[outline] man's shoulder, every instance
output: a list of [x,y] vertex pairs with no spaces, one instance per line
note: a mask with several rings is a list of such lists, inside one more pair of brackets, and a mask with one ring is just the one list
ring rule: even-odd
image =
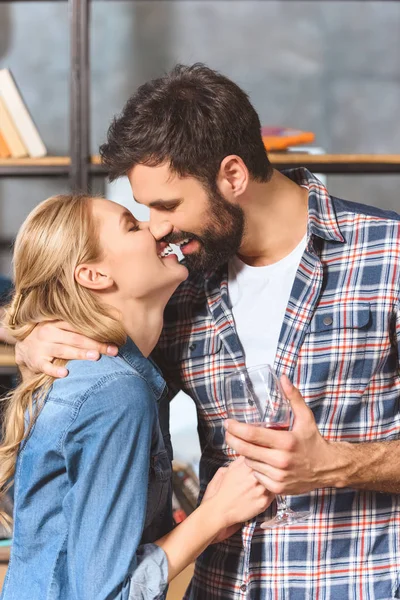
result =
[[341,215],[351,215],[364,217],[367,219],[372,217],[378,220],[400,224],[400,216],[397,212],[362,203],[355,202],[332,196],[331,197],[335,210],[336,214],[339,219]]

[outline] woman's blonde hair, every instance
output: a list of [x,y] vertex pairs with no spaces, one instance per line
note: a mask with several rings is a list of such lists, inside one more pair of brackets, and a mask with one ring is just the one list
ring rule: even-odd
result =
[[[16,239],[13,258],[15,291],[12,301],[6,309],[5,325],[12,331],[12,335],[19,341],[29,335],[39,322],[54,320],[66,321],[77,331],[100,342],[113,342],[120,346],[127,338],[121,322],[112,315],[110,309],[104,304],[88,289],[78,284],[75,279],[75,269],[80,264],[96,261],[101,258],[102,251],[100,247],[96,221],[92,214],[92,196],[80,194],[54,196],[40,203],[29,215],[20,229]],[[3,434],[0,449],[0,499],[11,485],[20,444],[28,436],[54,378],[41,374],[37,374],[23,382],[5,398],[5,407],[3,413]],[[8,520],[4,512],[0,517],[3,523]],[[24,421],[29,414],[28,428]]]

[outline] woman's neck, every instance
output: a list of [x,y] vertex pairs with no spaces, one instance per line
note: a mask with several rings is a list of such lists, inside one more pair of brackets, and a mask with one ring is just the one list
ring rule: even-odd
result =
[[112,306],[115,310],[115,317],[122,321],[123,326],[127,334],[146,358],[150,355],[157,343],[161,333],[163,325],[163,317],[164,309],[168,299],[165,302],[165,304],[161,304],[159,298],[152,303],[149,299],[144,300],[138,299],[127,299],[123,300],[115,294],[114,297],[107,296],[107,306]]
[[127,334],[133,341],[145,357],[149,356],[158,342],[163,326],[163,311],[158,307],[153,308],[139,304],[135,306],[131,305],[121,312],[122,316],[122,321]]

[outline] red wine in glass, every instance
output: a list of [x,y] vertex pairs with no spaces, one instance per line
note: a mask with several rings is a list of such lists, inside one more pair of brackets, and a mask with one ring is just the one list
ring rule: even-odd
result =
[[[285,396],[278,377],[270,365],[262,365],[257,367],[243,368],[230,373],[225,380],[225,398],[228,417],[254,426],[272,429],[272,430],[284,432],[290,430],[291,416],[291,410],[289,402]],[[288,508],[284,497],[276,495],[277,513],[273,518],[267,520],[261,524],[262,529],[274,528],[305,520],[310,516],[310,512],[296,512]]]

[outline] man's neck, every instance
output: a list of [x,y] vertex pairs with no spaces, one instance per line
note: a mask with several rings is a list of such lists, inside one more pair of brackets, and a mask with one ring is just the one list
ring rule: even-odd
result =
[[300,242],[307,232],[308,212],[308,190],[301,187],[274,169],[272,179],[266,183],[251,182],[247,192],[242,204],[246,219],[246,228],[243,241],[238,254],[239,258],[244,262],[252,266],[262,266],[272,264],[287,256]]

